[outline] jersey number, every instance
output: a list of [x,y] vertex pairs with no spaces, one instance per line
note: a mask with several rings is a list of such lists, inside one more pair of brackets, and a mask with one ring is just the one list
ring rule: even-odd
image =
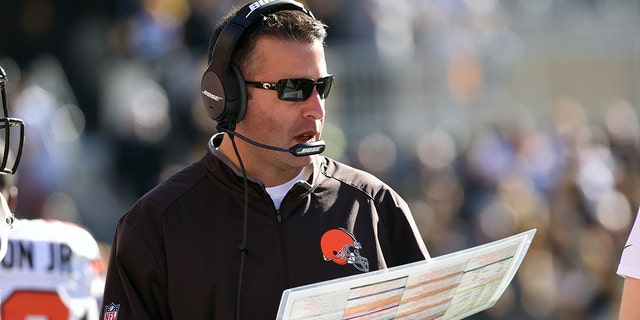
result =
[[16,290],[1,305],[1,316],[2,320],[21,320],[36,316],[45,317],[50,320],[65,320],[69,319],[70,312],[68,307],[64,303],[56,292],[33,291],[23,290]]

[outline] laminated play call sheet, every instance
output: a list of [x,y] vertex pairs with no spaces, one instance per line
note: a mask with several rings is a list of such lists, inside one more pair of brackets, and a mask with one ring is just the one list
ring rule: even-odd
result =
[[533,229],[528,231],[489,243],[427,260],[400,266],[293,288],[284,291],[280,303],[277,319],[329,320],[336,319],[460,319],[482,311],[493,306],[507,288],[524,258],[537,229]]

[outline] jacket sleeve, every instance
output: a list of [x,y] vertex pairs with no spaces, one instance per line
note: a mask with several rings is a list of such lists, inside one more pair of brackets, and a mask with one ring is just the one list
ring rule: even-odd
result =
[[153,232],[143,233],[136,225],[128,223],[125,216],[117,227],[110,253],[100,319],[110,319],[104,315],[109,311],[119,319],[171,319],[166,294],[166,280],[166,272],[161,245],[162,241],[158,238],[154,239]]
[[386,226],[393,255],[397,260],[398,264],[404,264],[427,259],[430,260],[431,258],[408,205],[395,191],[390,189],[385,191],[380,203],[381,209],[385,214],[380,217]]

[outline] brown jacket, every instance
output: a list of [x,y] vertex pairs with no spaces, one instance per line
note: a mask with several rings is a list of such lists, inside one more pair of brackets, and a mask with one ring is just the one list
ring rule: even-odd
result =
[[[121,319],[236,319],[237,300],[243,227],[244,190],[243,177],[227,160],[213,148],[206,155],[159,185],[139,200],[120,220],[113,240],[102,309],[103,320],[106,306]],[[275,319],[282,292],[288,288],[395,266],[426,259],[428,254],[407,205],[396,192],[372,175],[325,157],[314,155],[314,172],[308,182],[298,182],[283,199],[280,210],[276,209],[263,184],[251,179],[248,184],[247,242],[239,310],[241,319]],[[320,240],[328,230],[347,230],[360,246],[347,248],[348,257],[330,257],[341,252]],[[215,135],[212,141],[217,144],[222,137]]]

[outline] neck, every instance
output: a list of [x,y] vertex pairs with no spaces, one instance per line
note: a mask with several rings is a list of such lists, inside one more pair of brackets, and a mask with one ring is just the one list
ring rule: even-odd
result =
[[[277,160],[282,156],[287,157],[291,157],[292,155],[276,151],[266,150],[252,145],[238,138],[235,138],[235,143],[243,164],[246,171],[247,175],[258,179],[264,183],[266,187],[276,186],[287,182],[297,176],[301,171],[304,166],[296,167],[276,166]],[[228,158],[237,169],[241,170],[240,163],[234,149],[230,136],[226,134],[218,149],[224,156]]]

